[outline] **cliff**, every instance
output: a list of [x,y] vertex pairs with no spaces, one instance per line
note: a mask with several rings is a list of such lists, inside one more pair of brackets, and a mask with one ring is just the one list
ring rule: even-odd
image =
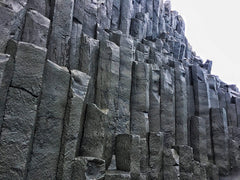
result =
[[227,84],[211,73],[212,62],[208,60],[204,63],[192,49],[185,35],[185,25],[183,19],[176,11],[171,11],[171,2],[160,0],[0,0],[0,173],[0,179],[48,180],[52,179],[73,180],[97,179],[114,180],[191,180],[217,180],[222,177],[227,177],[240,169],[240,94],[236,86]]

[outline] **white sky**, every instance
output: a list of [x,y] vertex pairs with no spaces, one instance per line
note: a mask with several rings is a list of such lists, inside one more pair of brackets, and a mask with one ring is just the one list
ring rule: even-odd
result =
[[171,0],[172,4],[172,10],[178,11],[185,21],[186,29],[186,35],[195,52],[204,60],[209,59],[213,61],[212,74],[218,75],[222,80],[229,84],[236,84],[240,89],[240,0]]

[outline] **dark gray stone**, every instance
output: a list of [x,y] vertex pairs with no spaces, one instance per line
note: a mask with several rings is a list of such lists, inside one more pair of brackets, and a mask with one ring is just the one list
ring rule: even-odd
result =
[[194,159],[201,162],[201,163],[205,163],[208,161],[207,154],[207,148],[206,131],[206,124],[205,120],[199,117],[195,116],[193,116],[190,121],[190,128],[191,133],[190,136],[191,147],[192,145],[194,155]]
[[156,132],[156,133],[160,131],[160,70],[152,70],[150,75],[150,79],[149,100],[149,131],[152,132]]
[[[93,157],[78,157],[74,159],[72,163],[72,174],[71,179],[74,180],[86,180],[91,179],[100,180],[104,179],[105,169],[105,162],[104,160]],[[69,178],[70,180],[70,177]]]
[[160,90],[161,100],[160,108],[161,116],[160,126],[161,128],[161,132],[164,132],[164,145],[169,148],[174,145],[175,145],[175,98],[174,71],[171,67],[163,66],[161,70],[161,92]]
[[42,86],[41,96],[40,103],[38,108],[36,126],[35,134],[34,135],[33,148],[29,165],[27,179],[52,179],[56,178],[57,168],[60,151],[62,131],[64,122],[65,110],[67,103],[68,94],[69,88],[70,76],[69,72],[65,67],[61,67],[50,61],[47,61],[45,67]]
[[187,88],[186,75],[185,70],[182,64],[176,63],[175,64],[175,109],[176,137],[176,145],[187,145],[188,141],[188,130],[189,132],[188,125],[187,102]]
[[[37,110],[37,104],[38,98],[42,84],[42,78],[45,61],[46,49],[41,48],[27,43],[19,42],[18,47],[15,59],[15,67],[14,74],[11,85],[9,89],[7,98],[6,103],[5,112],[3,121],[2,128],[0,143],[0,152],[1,156],[0,161],[1,167],[0,178],[5,179],[10,176],[15,179],[22,179],[26,177],[27,167],[27,162],[29,158],[29,154],[31,150],[32,143],[32,139],[34,132],[35,126],[35,122]],[[9,156],[9,153],[14,154]]]
[[133,9],[132,5],[132,1],[130,0],[121,0],[120,17],[120,24],[119,28],[123,33],[124,34],[129,34],[130,29],[131,17],[131,10]]
[[105,180],[130,180],[131,178],[130,173],[122,171],[106,171],[105,176]]
[[164,138],[164,137],[163,133],[151,133],[150,131],[149,136],[149,157],[150,175],[150,179],[155,180],[156,180],[162,179],[163,173],[162,175],[163,169],[163,162],[162,164],[163,158]]
[[228,153],[229,155],[228,142],[229,138],[228,134],[228,130],[226,113],[225,109],[213,108],[211,110],[211,126],[212,136],[213,146],[214,158],[216,165],[219,169],[220,176],[221,175],[228,175],[229,171],[229,160]]
[[25,23],[22,36],[22,41],[34,44],[42,47],[46,47],[47,45],[47,40],[49,29],[50,24],[50,20],[36,11],[35,10],[31,10],[27,12],[26,15]]
[[92,38],[85,34],[83,34],[81,38],[80,52],[80,56],[79,69],[83,72],[92,77],[91,78],[89,89],[88,102],[93,103],[94,103],[96,94],[95,95],[96,85],[97,75],[98,65],[99,47],[99,41]]
[[57,64],[61,66],[68,66],[69,68],[69,49],[71,33],[72,29],[73,13],[74,0],[71,0],[67,1],[56,1],[54,7],[54,11],[53,18],[51,26],[51,31],[49,36],[48,53],[48,59],[49,59]]
[[86,96],[90,77],[84,73],[76,70],[71,70],[71,79],[70,92],[68,102],[68,109],[67,113],[65,117],[64,128],[62,138],[61,153],[58,165],[58,175],[59,179],[62,178],[67,180],[71,178],[71,171],[72,161],[78,153],[82,135],[83,131],[83,126],[84,122],[83,121],[85,117],[86,103]]
[[117,169],[120,170],[130,172],[131,176],[131,179],[138,179],[140,175],[140,146],[139,148],[140,142],[140,137],[136,135],[122,134],[121,134],[116,137],[116,147],[115,151],[116,155],[116,161]]
[[69,65],[69,69],[74,70],[72,69],[77,69],[81,68],[79,66],[81,53],[80,52],[81,39],[82,31],[82,24],[76,21],[73,21],[72,26],[71,38],[70,45]]
[[196,116],[200,116],[201,118],[205,119],[206,126],[207,142],[208,158],[209,160],[213,160],[213,156],[211,138],[211,132],[209,114],[210,106],[209,93],[209,89],[206,78],[206,74],[204,72],[201,68],[201,67],[197,65],[193,65],[192,68],[192,73],[194,90],[195,108],[195,114]]
[[134,134],[139,135],[143,138],[145,138],[146,134],[149,130],[148,112],[149,110],[149,79],[150,69],[148,64],[139,62],[140,63],[134,62],[132,71],[133,73],[132,77],[131,104],[131,134]]
[[[94,157],[102,159],[104,159],[106,163],[106,166],[110,164],[112,156],[111,147],[111,138],[109,134],[108,123],[109,125],[109,119],[108,115],[109,111],[108,109],[100,109],[94,104],[88,104],[86,112],[86,118],[85,120],[83,134],[81,142],[80,150],[80,154],[81,156]],[[109,151],[109,147],[110,145],[110,149]]]

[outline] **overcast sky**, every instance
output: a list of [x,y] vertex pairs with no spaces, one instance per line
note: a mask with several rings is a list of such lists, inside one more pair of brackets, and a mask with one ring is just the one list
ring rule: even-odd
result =
[[172,10],[177,10],[182,17],[185,21],[186,29],[186,35],[195,52],[204,60],[209,59],[213,61],[213,65],[212,74],[218,75],[222,80],[230,84],[237,84],[238,88],[240,88],[240,0],[171,0],[172,4]]

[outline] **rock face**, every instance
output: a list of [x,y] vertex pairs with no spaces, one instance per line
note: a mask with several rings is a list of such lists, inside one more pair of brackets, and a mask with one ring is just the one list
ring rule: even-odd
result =
[[175,180],[180,179],[195,180],[219,179],[219,177],[230,178],[240,167],[240,92],[236,86],[227,84],[211,73],[212,62],[208,60],[204,63],[202,59],[193,51],[184,34],[185,28],[183,19],[176,11],[172,11],[170,1],[156,0],[54,0],[30,0],[1,0],[0,6],[0,179],[40,180],[44,179],[73,180],[81,179],[112,180]]

